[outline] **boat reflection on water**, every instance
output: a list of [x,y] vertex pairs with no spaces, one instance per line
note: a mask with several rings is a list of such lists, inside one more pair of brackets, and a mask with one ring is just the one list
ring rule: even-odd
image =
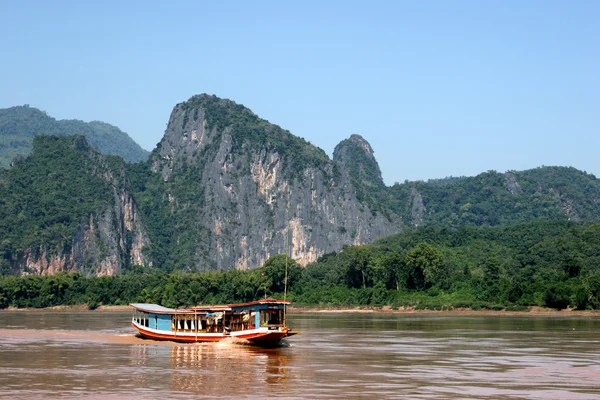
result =
[[170,389],[179,392],[193,393],[208,396],[260,396],[265,394],[266,386],[285,388],[291,375],[288,366],[290,358],[286,348],[287,343],[283,341],[282,346],[275,348],[264,348],[246,345],[237,340],[226,340],[216,343],[192,344],[163,343],[165,345],[150,345],[132,346],[132,358],[142,371],[146,369],[161,370],[161,374],[140,374],[139,378],[151,387],[153,379],[169,379]]

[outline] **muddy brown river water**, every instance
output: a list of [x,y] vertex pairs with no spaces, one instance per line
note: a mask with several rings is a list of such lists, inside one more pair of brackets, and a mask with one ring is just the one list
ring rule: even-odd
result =
[[289,316],[289,326],[302,332],[277,349],[262,349],[235,342],[223,342],[216,344],[183,344],[149,341],[138,338],[129,324],[130,314],[121,312],[16,312],[0,312],[0,397],[13,399],[68,398],[146,399],[187,398],[228,398],[343,399],[352,398],[387,399],[398,398],[423,399],[600,399],[600,319],[596,317],[510,317],[390,314],[302,314]]

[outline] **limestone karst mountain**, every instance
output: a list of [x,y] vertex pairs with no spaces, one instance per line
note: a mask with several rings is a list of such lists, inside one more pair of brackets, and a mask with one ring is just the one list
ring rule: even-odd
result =
[[36,136],[32,155],[16,160],[11,168],[0,170],[0,273],[51,273],[76,270],[86,274],[117,274],[139,264],[169,271],[243,269],[260,267],[270,256],[287,252],[303,266],[347,245],[368,243],[411,227],[442,226],[452,229],[462,226],[502,226],[532,220],[600,221],[600,181],[592,175],[569,167],[544,167],[526,171],[488,172],[475,176],[385,185],[372,148],[362,136],[354,134],[337,145],[331,159],[323,150],[254,114],[251,110],[230,100],[202,94],[174,106],[163,138],[146,161],[128,165],[120,157],[100,155],[81,137]]
[[[163,139],[151,156],[152,172],[160,176],[164,193],[155,193],[151,198],[169,199],[161,206],[171,214],[170,223],[185,229],[173,229],[173,235],[166,239],[165,245],[174,256],[169,257],[175,268],[209,269],[250,268],[260,266],[272,255],[286,252],[286,233],[289,229],[289,252],[301,265],[314,261],[322,254],[337,250],[344,245],[365,243],[400,230],[399,220],[375,213],[369,206],[359,201],[349,174],[339,172],[339,167],[323,151],[278,126],[261,119],[244,106],[210,95],[198,95],[174,107]],[[371,147],[363,140],[369,151]],[[379,170],[373,157],[375,168]]]

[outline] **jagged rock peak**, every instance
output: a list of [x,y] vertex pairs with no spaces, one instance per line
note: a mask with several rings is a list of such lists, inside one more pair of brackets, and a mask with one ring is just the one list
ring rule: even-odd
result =
[[371,146],[368,141],[364,139],[361,135],[357,134],[352,134],[349,138],[342,141],[335,147],[334,152],[334,161],[337,155],[339,157],[344,155],[344,151],[345,151],[347,147],[358,148],[362,149],[365,154],[374,160],[374,152]]
[[214,156],[218,154],[220,161],[214,161],[222,168],[234,167],[243,170],[248,164],[246,158],[258,156],[262,151],[275,154],[284,164],[286,173],[300,175],[306,168],[327,168],[331,161],[325,152],[299,137],[293,135],[288,131],[259,117],[243,105],[213,95],[201,94],[192,97],[185,102],[177,104],[171,114],[167,128],[163,137],[152,157],[152,168],[154,172],[161,171],[164,179],[168,181],[173,171],[184,165],[204,165],[207,160],[215,160]]
[[210,95],[206,93],[194,95],[184,102],[184,104],[193,104],[198,105],[209,104],[213,104],[217,103],[226,106],[234,106],[239,105],[235,101],[228,99],[219,97],[215,95]]
[[373,155],[374,152],[373,152],[372,148],[368,142],[368,141],[364,139],[361,135],[357,134],[352,134],[349,139],[351,142],[355,143],[365,150],[368,154]]
[[344,170],[348,171],[350,175],[360,179],[364,184],[383,184],[383,181],[380,168],[374,156],[374,152],[370,144],[361,135],[353,134],[349,138],[342,141],[335,147],[333,155],[334,161]]
[[[394,221],[390,221],[382,214],[373,213],[371,208],[354,195],[348,173],[336,177],[334,164],[324,151],[288,131],[257,116],[245,107],[230,100],[204,94],[191,97],[174,108],[164,136],[152,159],[152,168],[163,180],[161,197],[170,203],[161,211],[170,216],[166,231],[174,232],[167,250],[172,264],[182,261],[198,270],[260,267],[271,255],[286,252],[286,242],[290,241],[291,255],[302,265],[315,261],[321,255],[338,249],[344,245],[367,243],[399,229]],[[362,158],[373,157],[358,144],[351,142],[350,147],[356,147]],[[372,184],[361,185],[370,189]]]
[[209,114],[212,112],[234,112],[239,113],[241,112],[256,115],[249,109],[243,105],[229,99],[217,97],[216,95],[211,95],[204,93],[190,97],[186,102],[177,104],[177,105],[173,111],[180,110],[202,109]]
[[176,105],[172,112],[165,135],[180,130],[184,132],[190,132],[199,128],[207,128],[211,129],[216,127],[220,130],[231,125],[240,119],[248,118],[252,120],[259,120],[258,116],[245,106],[228,99],[220,98],[214,95],[204,94],[199,94],[191,97],[186,101]]

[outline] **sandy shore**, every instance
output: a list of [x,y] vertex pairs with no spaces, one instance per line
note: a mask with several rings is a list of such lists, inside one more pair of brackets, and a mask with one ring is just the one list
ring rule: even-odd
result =
[[[583,311],[577,311],[572,309],[558,310],[539,307],[530,307],[530,311],[504,311],[482,310],[473,310],[469,308],[463,308],[439,311],[433,310],[416,310],[412,307],[404,308],[376,307],[295,307],[288,307],[288,313],[292,315],[299,314],[311,314],[320,313],[324,314],[353,313],[396,314],[431,315],[443,315],[456,316],[460,315],[469,316],[537,316],[560,317],[600,317],[600,310],[593,311],[589,310]],[[10,307],[0,311],[1,312],[20,312],[24,311],[29,312],[77,312],[90,311],[86,305],[75,305],[73,306],[58,306],[54,307],[37,309],[33,308],[18,308]],[[100,306],[92,311],[97,312],[126,312],[131,310],[131,306]]]

